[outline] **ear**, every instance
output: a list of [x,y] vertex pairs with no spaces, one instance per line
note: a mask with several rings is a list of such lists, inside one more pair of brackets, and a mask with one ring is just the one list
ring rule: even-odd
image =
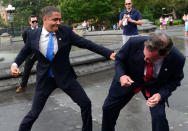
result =
[[43,16],[43,21],[46,21],[47,19],[47,17],[45,16]]

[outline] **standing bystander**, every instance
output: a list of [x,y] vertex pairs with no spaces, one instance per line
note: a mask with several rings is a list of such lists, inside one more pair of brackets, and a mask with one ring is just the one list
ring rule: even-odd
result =
[[[31,70],[36,60],[36,56],[34,54],[30,54],[26,59],[25,61],[24,70],[22,78],[20,85],[16,90],[17,93],[19,93],[23,91],[27,85],[30,73],[31,73]],[[29,27],[25,30],[24,31],[22,35],[24,43],[25,45],[27,38],[27,36],[30,31],[36,29],[34,28],[38,28],[38,21],[36,16],[32,15],[31,16],[30,15],[28,19],[30,26],[31,27]]]
[[184,14],[183,19],[185,23],[185,39],[188,39],[188,13],[186,14]]
[[169,25],[172,26],[174,20],[172,16],[169,16]]
[[137,36],[138,34],[137,24],[138,25],[142,25],[142,18],[140,12],[137,10],[136,10],[133,8],[132,7],[133,4],[131,0],[125,0],[125,6],[126,10],[120,13],[120,16],[119,27],[122,26],[123,26],[123,44],[125,44],[128,39],[133,36]]
[[160,22],[160,30],[164,29],[163,28],[163,16],[161,16],[159,20]]

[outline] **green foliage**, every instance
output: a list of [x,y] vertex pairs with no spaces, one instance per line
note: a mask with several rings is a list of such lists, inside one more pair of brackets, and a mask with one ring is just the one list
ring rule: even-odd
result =
[[148,20],[153,21],[154,19],[153,12],[150,10],[152,9],[150,9],[147,7],[146,7],[143,12],[142,15],[143,18],[146,19],[150,19]]
[[65,22],[72,23],[76,22],[80,22],[82,21],[91,19],[96,20],[100,23],[106,19],[112,16],[113,14],[111,2],[111,0],[90,0],[92,1],[86,0],[60,0],[61,2],[60,7],[62,12],[62,16]]
[[6,27],[6,23],[5,22],[2,18],[0,14],[0,28]]
[[[178,20],[174,20],[172,23],[172,25],[179,25],[183,24],[183,20],[181,19],[176,19]],[[156,20],[155,21],[155,25],[160,26],[160,23],[158,19]],[[168,20],[167,25],[169,25],[169,21]]]
[[180,20],[175,20],[173,21],[173,25],[178,25],[183,24],[183,20],[179,19]]
[[[46,6],[55,6],[59,4],[59,0],[2,0],[4,6],[8,6],[8,4],[11,4],[14,8],[15,6],[14,21],[14,26],[26,25],[30,25],[28,23],[28,17],[31,15],[36,15],[39,19],[40,24],[42,24],[41,13],[41,9]],[[23,19],[24,20],[22,24],[21,19]]]
[[[41,13],[40,13],[42,8],[46,6],[55,6],[61,9],[62,13],[62,17],[64,21],[64,23],[68,24],[84,22],[82,21],[87,20],[91,20],[97,24],[105,24],[107,28],[108,27],[112,27],[112,24],[117,23],[119,20],[119,11],[123,11],[125,9],[125,5],[124,4],[125,0],[0,0],[3,1],[3,6],[7,6],[8,4],[12,4],[16,9],[14,15],[15,21],[13,26],[28,25],[28,21],[27,18],[32,14],[36,15],[39,19],[40,25],[42,24]],[[180,19],[185,12],[186,10],[188,13],[188,0],[132,0],[133,2],[133,7],[141,12],[143,18],[146,18],[152,21],[155,19],[160,19],[158,18],[162,15],[172,15]],[[22,24],[21,19],[25,19],[23,23]],[[166,8],[164,9],[162,11],[162,8]]]

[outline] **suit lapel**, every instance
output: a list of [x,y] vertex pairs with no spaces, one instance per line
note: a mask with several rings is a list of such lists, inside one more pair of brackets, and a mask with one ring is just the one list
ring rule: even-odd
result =
[[35,45],[33,47],[37,50],[40,55],[41,53],[41,56],[45,58],[46,60],[46,58],[40,51],[39,47],[40,37],[42,32],[42,28],[40,27],[39,26],[33,34],[34,38],[33,36],[34,41],[35,42],[31,43]]
[[146,63],[144,60],[144,56],[145,57],[143,52],[144,48],[144,45],[141,50],[140,56],[141,58],[140,59],[141,61],[139,67],[140,65],[140,68],[141,72],[143,78],[144,76],[144,71]]
[[58,30],[56,33],[57,40],[58,46],[58,50],[59,50],[63,47],[64,33]]
[[35,38],[34,45],[35,45],[34,48],[40,52],[39,49],[39,43],[42,30],[42,28],[37,28],[39,29],[35,32],[34,36],[35,34]]
[[168,57],[164,58],[164,60],[159,73],[158,77],[159,79],[166,76],[165,74],[167,74],[165,73],[169,71],[168,67],[170,66],[168,65],[169,63],[170,56],[166,56]]

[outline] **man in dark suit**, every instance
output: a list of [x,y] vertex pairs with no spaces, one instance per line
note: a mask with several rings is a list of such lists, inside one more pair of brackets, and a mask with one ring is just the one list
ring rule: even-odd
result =
[[[22,78],[20,85],[16,90],[17,93],[19,93],[23,91],[27,85],[30,73],[31,73],[31,70],[36,60],[36,56],[34,54],[30,54],[26,59],[25,61],[24,70]],[[32,30],[36,28],[38,28],[38,21],[36,16],[32,15],[28,17],[29,24],[32,25],[25,30],[24,31],[22,35],[24,43],[25,45],[27,38],[27,34]]]
[[73,101],[79,105],[81,109],[81,113],[83,124],[82,131],[92,131],[91,101],[90,100],[83,89],[80,85],[76,80],[76,75],[70,63],[69,56],[72,45],[77,46],[81,48],[85,48],[102,55],[108,58],[114,59],[115,55],[111,50],[107,49],[81,37],[73,32],[71,27],[64,26],[60,25],[61,17],[61,12],[55,7],[49,6],[42,9],[43,23],[43,28],[38,28],[30,32],[29,32],[26,44],[15,59],[15,63],[12,64],[11,69],[13,76],[18,76],[20,72],[18,68],[27,56],[33,51],[36,56],[38,61],[37,68],[37,74],[35,94],[33,100],[32,106],[30,111],[24,118],[20,126],[19,131],[30,131],[34,122],[38,117],[44,106],[47,99],[52,92],[57,88],[62,89],[66,94],[70,96]]
[[160,33],[158,34],[154,34],[149,37],[145,37],[143,36],[130,38],[127,42],[119,51],[116,55],[115,66],[116,75],[113,80],[110,88],[109,93],[105,101],[103,106],[103,110],[102,131],[115,131],[115,125],[119,115],[121,109],[130,101],[133,96],[141,90],[146,99],[146,104],[150,109],[151,116],[152,120],[152,131],[169,131],[168,122],[166,118],[165,107],[165,101],[168,105],[168,98],[175,89],[180,86],[180,82],[184,76],[183,69],[185,61],[185,57],[174,47],[171,38],[165,34]]

